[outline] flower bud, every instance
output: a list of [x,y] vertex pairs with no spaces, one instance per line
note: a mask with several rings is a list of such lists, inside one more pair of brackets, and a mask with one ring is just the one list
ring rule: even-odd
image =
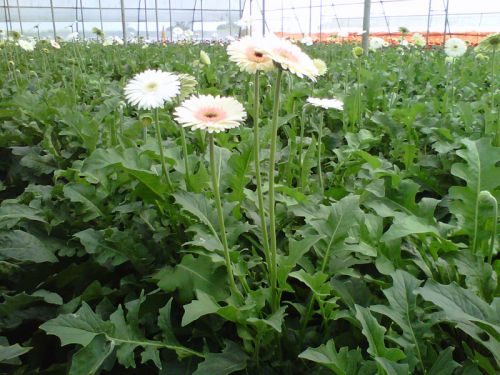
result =
[[363,49],[361,47],[357,46],[352,49],[352,53],[355,58],[358,58],[362,56],[363,54]]
[[212,64],[209,56],[204,50],[200,51],[200,60],[203,64],[208,65]]

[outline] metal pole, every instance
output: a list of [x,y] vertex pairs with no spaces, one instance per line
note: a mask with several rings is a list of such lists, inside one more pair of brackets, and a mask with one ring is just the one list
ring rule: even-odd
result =
[[53,37],[55,41],[56,39],[56,32],[55,19],[54,15],[53,0],[50,0],[51,16],[52,20],[53,32]]
[[159,27],[158,12],[158,5],[157,0],[155,0],[155,15],[156,29],[157,41],[160,41]]
[[200,0],[200,10],[201,26],[202,40],[204,40],[204,28],[203,11],[203,0]]
[[229,33],[232,37],[232,19],[231,12],[232,14],[231,5],[231,0],[228,0],[229,16],[229,32],[231,33]]
[[172,19],[171,4],[171,0],[169,0],[169,19],[170,33],[170,37],[172,43],[173,41],[173,30]]
[[78,0],[75,0],[75,16],[76,28],[76,32],[79,33],[79,23],[78,6]]
[[21,18],[20,8],[19,4],[19,0],[16,0],[17,9],[19,25],[20,25],[20,31],[22,35],[23,33],[23,28]]
[[430,28],[431,16],[431,12],[432,0],[429,0],[428,13],[427,25],[426,40],[426,46],[430,45],[429,44],[429,38]]
[[281,0],[281,37],[284,37],[284,11],[283,0]]
[[445,17],[443,37],[443,47],[446,41],[446,31],[448,25],[448,29],[450,32],[449,27],[448,18],[449,0],[447,0],[445,10]]
[[322,25],[323,9],[323,1],[321,0],[320,3],[320,22],[319,26],[320,30],[319,29],[320,33],[320,42],[322,42]]
[[11,31],[13,30],[12,23],[12,19],[10,11],[10,7],[9,0],[7,0],[7,6],[8,18]]
[[263,36],[265,36],[266,26],[266,4],[265,0],[262,0],[262,32]]
[[9,28],[7,12],[6,0],[3,1],[4,5],[3,7],[4,9],[5,20],[6,30],[6,37],[8,41],[9,39]]
[[144,9],[145,21],[146,39],[149,40],[149,33],[148,24],[147,7],[147,0],[144,0],[144,4],[145,8]]
[[101,31],[104,32],[103,24],[102,13],[101,0],[99,0],[98,7],[99,5],[99,9],[100,25]]
[[124,0],[121,0],[121,15],[122,29],[122,33],[124,44],[127,44],[127,39],[126,24],[125,11]]
[[84,18],[83,13],[83,11],[82,0],[80,0],[80,12],[82,25],[83,39],[84,40],[86,39],[85,26]]
[[362,42],[362,46],[365,54],[368,54],[369,48],[369,39],[370,17],[370,12],[371,0],[365,0],[364,5],[363,27]]
[[309,3],[309,37],[311,37],[312,31],[312,0],[310,0]]

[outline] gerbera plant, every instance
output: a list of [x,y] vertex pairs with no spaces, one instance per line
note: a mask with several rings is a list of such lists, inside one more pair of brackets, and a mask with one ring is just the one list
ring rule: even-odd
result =
[[163,143],[159,121],[159,108],[161,108],[168,102],[172,101],[180,92],[180,82],[177,76],[171,73],[158,70],[147,70],[136,75],[129,81],[124,90],[127,101],[139,109],[154,110],[154,117],[155,127],[162,168],[162,173],[170,187],[172,185],[166,164],[163,147]]
[[195,130],[203,130],[208,133],[209,143],[210,165],[213,193],[215,198],[218,220],[220,231],[220,238],[223,248],[225,262],[230,288],[233,294],[237,297],[242,297],[241,293],[238,289],[235,282],[230,256],[219,189],[219,175],[215,158],[215,146],[214,133],[223,132],[239,126],[246,119],[246,113],[242,104],[233,98],[208,95],[194,96],[184,101],[174,112],[175,119],[182,127],[186,127]]

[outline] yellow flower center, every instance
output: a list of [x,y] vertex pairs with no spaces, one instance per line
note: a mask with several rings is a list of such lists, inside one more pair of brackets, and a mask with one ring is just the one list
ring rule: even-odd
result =
[[153,92],[157,90],[158,86],[158,84],[154,82],[152,82],[148,83],[145,87],[146,91]]

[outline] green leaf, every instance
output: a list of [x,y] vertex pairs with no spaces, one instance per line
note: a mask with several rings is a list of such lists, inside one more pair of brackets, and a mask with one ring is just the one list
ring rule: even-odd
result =
[[440,352],[438,357],[429,371],[427,375],[452,375],[456,368],[460,367],[460,364],[454,361],[452,355],[455,348],[453,347],[449,347]]
[[405,345],[405,351],[408,358],[415,356],[422,370],[424,366],[422,353],[425,348],[423,335],[429,333],[429,326],[422,324],[416,314],[417,298],[415,291],[422,282],[407,272],[400,270],[396,270],[392,275],[393,283],[393,287],[383,290],[383,292],[389,302],[389,306],[383,306],[379,305],[370,307],[371,310],[385,315],[395,322],[401,329],[403,333],[401,338]]
[[159,310],[158,321],[158,325],[162,331],[163,337],[163,341],[168,344],[175,345],[179,345],[178,341],[175,336],[173,332],[173,327],[171,321],[171,309],[173,298],[170,298],[166,305]]
[[381,357],[393,362],[405,358],[405,354],[400,350],[396,348],[386,348],[384,338],[385,328],[380,325],[370,312],[369,309],[355,304],[356,313],[356,317],[362,326],[362,333],[368,339],[369,346],[367,351],[376,359]]
[[192,254],[187,254],[182,258],[181,263],[174,268],[170,267],[165,267],[156,274],[155,278],[158,279],[158,286],[165,291],[172,292],[177,289],[183,302],[191,299],[194,294],[195,290],[200,290],[213,297],[218,301],[222,300],[229,294],[225,286],[226,282],[225,269],[219,265],[213,264],[209,257],[203,256],[196,258]]
[[22,347],[18,344],[8,346],[0,345],[0,363],[9,362],[9,361],[18,357],[28,352],[33,348],[31,347]]
[[324,296],[328,295],[331,288],[326,282],[329,276],[321,272],[317,272],[313,276],[302,269],[301,270],[289,273],[289,276],[298,280],[302,282],[308,286],[315,295],[320,296]]
[[84,214],[82,218],[85,221],[89,221],[99,217],[104,217],[104,214],[95,202],[102,200],[103,197],[97,197],[95,187],[89,185],[85,185],[73,183],[68,184],[64,185],[63,191],[66,198],[70,199],[71,202],[80,203],[84,206]]
[[378,365],[384,370],[387,375],[406,375],[410,374],[408,365],[406,364],[400,364],[383,357],[375,357],[375,359]]
[[13,230],[9,231],[0,231],[0,257],[14,259],[20,261],[39,263],[48,262],[57,262],[58,260],[53,253],[48,250],[44,243],[32,234],[19,230]]
[[282,306],[275,312],[266,319],[255,318],[251,317],[245,320],[249,323],[257,326],[259,330],[263,331],[263,326],[268,326],[272,328],[279,333],[281,333],[284,320],[286,313],[287,306]]
[[23,220],[36,221],[46,223],[46,220],[42,216],[42,212],[38,209],[33,208],[22,204],[14,203],[4,203],[0,208],[0,227],[7,229],[9,229],[13,227]]
[[220,307],[211,296],[207,294],[200,290],[196,291],[197,296],[197,300],[194,300],[190,303],[184,306],[185,312],[183,316],[181,326],[185,326],[205,315],[215,313],[219,310]]
[[114,348],[114,344],[106,339],[104,335],[101,334],[94,337],[88,345],[78,351],[73,357],[70,370],[68,375],[93,375],[97,372],[104,361],[112,352]]
[[226,375],[245,369],[247,365],[248,356],[244,353],[238,345],[230,341],[226,341],[226,347],[222,353],[210,353],[205,356],[205,360],[199,364],[197,369],[192,375]]
[[491,352],[498,365],[500,365],[500,316],[495,308],[493,303],[491,306],[470,291],[462,288],[454,283],[447,285],[443,285],[438,283],[433,280],[428,280],[425,285],[417,290],[417,293],[421,295],[424,299],[433,303],[444,311],[445,317],[443,321],[453,322],[463,331]]
[[182,208],[190,213],[196,217],[210,229],[214,236],[218,237],[216,229],[216,225],[217,219],[215,215],[215,211],[213,207],[208,203],[211,202],[202,195],[203,194],[198,194],[186,192],[181,192],[173,194],[177,204],[181,205]]
[[451,169],[451,173],[466,182],[466,186],[454,186],[449,189],[449,197],[452,201],[449,205],[450,212],[457,218],[459,230],[459,234],[466,234],[470,239],[470,243],[473,253],[480,250],[485,253],[488,251],[488,241],[490,237],[491,230],[485,229],[484,220],[485,213],[481,208],[479,197],[481,191],[489,191],[493,196],[500,197],[500,153],[500,147],[495,147],[491,145],[491,139],[486,138],[474,141],[464,138],[463,143],[466,148],[462,150],[457,151],[457,155],[463,159],[466,163],[455,163]]
[[81,307],[75,314],[64,314],[46,322],[39,327],[49,334],[58,336],[61,341],[61,345],[76,344],[87,346],[96,336],[100,334],[113,332],[113,324],[109,322],[105,322],[96,314],[92,310],[84,301]]
[[337,353],[334,342],[331,338],[327,343],[315,348],[309,348],[300,354],[299,357],[305,359],[318,363],[328,368],[338,375],[358,375],[358,367],[363,361],[361,353],[359,349],[355,350],[350,350],[346,347],[341,348]]

